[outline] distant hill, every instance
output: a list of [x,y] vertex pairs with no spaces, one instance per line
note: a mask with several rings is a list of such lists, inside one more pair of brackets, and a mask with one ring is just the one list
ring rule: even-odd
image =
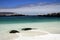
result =
[[[32,16],[30,15],[19,14],[12,12],[0,12],[0,16]],[[50,13],[42,15],[31,15],[34,16],[40,16],[51,17],[60,17],[60,12],[56,13]]]
[[43,15],[39,15],[37,16],[41,16],[52,17],[60,17],[60,12],[56,13],[50,13]]
[[26,16],[22,14],[19,14],[12,12],[0,12],[0,16]]

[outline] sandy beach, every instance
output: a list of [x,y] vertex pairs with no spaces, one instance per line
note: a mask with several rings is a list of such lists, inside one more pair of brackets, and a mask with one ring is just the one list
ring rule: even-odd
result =
[[60,40],[59,36],[60,38],[60,33],[59,35],[57,34],[50,34],[46,35],[39,36],[31,37],[19,37],[14,40],[21,40],[19,39],[24,40]]
[[[60,40],[59,36],[60,37],[60,29],[59,29],[60,27],[59,27],[60,22],[42,22],[42,23],[37,22],[37,23],[15,23],[15,24],[0,24],[0,27],[4,27],[0,29],[1,32],[0,32],[0,40],[20,40],[21,39],[21,40]],[[39,29],[39,30],[36,30],[34,31],[33,29],[32,31],[22,31],[21,29],[23,28],[36,28],[36,29]],[[18,30],[20,33],[17,33],[17,34],[11,34],[9,33],[10,30]],[[3,30],[2,32],[1,30]],[[41,31],[42,29],[43,31]],[[39,31],[40,30],[40,31]]]

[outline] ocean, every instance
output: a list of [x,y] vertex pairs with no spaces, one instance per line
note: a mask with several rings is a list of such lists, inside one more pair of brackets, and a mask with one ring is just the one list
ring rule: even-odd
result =
[[9,23],[24,23],[37,22],[48,22],[52,21],[50,22],[57,21],[57,22],[60,21],[60,17],[45,17],[33,16],[3,16],[5,17],[0,17],[0,24],[4,23],[2,24],[6,23],[4,24]]
[[[46,17],[34,16],[2,16],[4,17],[0,17],[0,40],[7,40],[8,38],[9,32],[12,30],[16,30],[21,31],[22,28],[35,28],[46,31],[52,34],[60,34],[60,17]],[[10,39],[11,39],[11,38],[10,37]]]

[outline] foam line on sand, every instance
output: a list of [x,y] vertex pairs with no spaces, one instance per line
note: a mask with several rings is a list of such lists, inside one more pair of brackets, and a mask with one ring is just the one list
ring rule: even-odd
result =
[[60,40],[60,34],[49,34],[47,35],[38,36],[32,37],[27,37],[21,36],[15,39],[16,40]]
[[15,39],[12,40],[60,40],[59,36],[60,38],[60,34],[54,34],[48,33],[44,31],[34,30],[30,31],[22,32],[20,34],[16,34],[20,36],[19,37]]

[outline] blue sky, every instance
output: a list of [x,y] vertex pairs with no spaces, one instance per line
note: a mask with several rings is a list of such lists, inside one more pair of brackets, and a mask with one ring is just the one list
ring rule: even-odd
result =
[[44,3],[42,2],[51,3],[60,3],[60,0],[0,0],[0,8],[8,8],[20,6],[23,5],[32,4],[36,3],[34,4],[39,3]]
[[[38,15],[36,14],[40,15],[41,13],[41,15],[49,13],[55,13],[60,12],[60,0],[0,0],[0,12],[13,12],[21,14],[30,15]],[[15,7],[16,7],[16,8],[15,9]]]

